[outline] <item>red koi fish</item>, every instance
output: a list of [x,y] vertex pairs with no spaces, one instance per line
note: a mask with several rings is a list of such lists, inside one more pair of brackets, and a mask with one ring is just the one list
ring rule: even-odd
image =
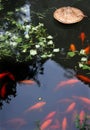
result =
[[72,97],[80,100],[84,102],[85,103],[90,105],[90,99],[85,97],[77,96],[72,96]]
[[22,80],[24,81],[19,81],[19,83],[26,84],[35,84],[35,81],[33,80]]
[[76,75],[76,77],[83,81],[87,83],[90,83],[90,78],[87,77],[83,75]]
[[76,79],[71,79],[63,81],[62,81],[56,86],[55,90],[57,90],[64,86],[68,85],[72,85],[78,82],[79,82],[79,80],[75,78]]
[[67,118],[65,116],[62,122],[62,130],[66,130],[67,128]]
[[0,91],[0,95],[3,99],[5,97],[6,93],[6,87],[7,83],[5,83],[2,87]]
[[34,110],[42,108],[46,103],[47,102],[41,101],[28,108],[25,112],[26,113],[31,111]]
[[76,52],[76,48],[74,44],[72,44],[74,43],[70,44],[70,46],[69,50],[74,52],[75,50]]
[[44,120],[50,119],[51,118],[55,116],[56,112],[57,111],[53,111],[51,112],[46,116]]
[[84,49],[84,53],[86,54],[90,54],[90,45],[88,46]]
[[83,124],[83,122],[85,118],[85,112],[82,110],[79,115],[80,124]]
[[52,122],[52,119],[49,119],[45,121],[41,124],[40,129],[41,130],[46,130],[47,126],[48,128],[49,126]]
[[81,32],[79,36],[80,40],[81,38],[82,44],[82,46],[85,40],[86,36],[84,32]]
[[70,112],[75,108],[76,104],[75,102],[74,102],[70,104],[66,110],[66,113],[69,113]]
[[8,75],[8,72],[3,72],[5,73],[0,73],[0,79],[1,79]]
[[9,72],[8,71],[8,75],[11,80],[15,81],[15,78],[13,74]]

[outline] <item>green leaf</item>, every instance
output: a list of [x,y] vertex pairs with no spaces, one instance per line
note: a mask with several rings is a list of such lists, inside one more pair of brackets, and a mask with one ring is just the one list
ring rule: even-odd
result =
[[76,55],[76,53],[74,52],[69,52],[66,54],[70,57],[72,57]]
[[19,43],[22,42],[22,38],[17,38],[19,39],[14,40]]
[[90,66],[86,65],[82,65],[84,66],[81,68],[90,70]]

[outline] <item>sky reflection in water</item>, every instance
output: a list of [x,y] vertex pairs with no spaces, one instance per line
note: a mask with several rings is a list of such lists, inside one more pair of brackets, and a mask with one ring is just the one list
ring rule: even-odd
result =
[[[64,76],[65,72],[65,70],[53,60],[47,60],[44,65],[44,75],[38,74],[38,78],[40,81],[40,88],[37,84],[29,85],[17,84],[17,96],[10,101],[10,104],[4,104],[3,108],[0,112],[0,127],[4,130],[5,127],[5,130],[15,130],[17,129],[22,130],[26,130],[31,129],[33,130],[38,127],[39,122],[40,120],[40,124],[41,124],[46,121],[50,121],[52,122],[48,125],[47,123],[47,126],[45,130],[59,130],[63,127],[62,124],[63,124],[62,121],[66,119],[67,121],[67,126],[66,130],[72,129],[73,126],[73,130],[76,129],[75,126],[74,119],[75,121],[75,114],[79,114],[81,110],[83,110],[88,114],[90,114],[89,110],[90,106],[90,104],[84,103],[86,102],[81,101],[77,98],[73,97],[75,96],[80,97],[85,97],[90,98],[89,94],[90,92],[88,85],[86,85],[80,81],[78,79],[78,82],[66,85],[65,84],[61,86],[58,90],[59,91],[55,91],[55,87],[63,81],[71,80],[71,79]],[[36,106],[36,108],[33,108],[29,111],[25,113],[25,112],[29,107],[33,106],[38,103],[39,102],[41,103],[40,105],[42,106]],[[45,118],[49,113],[53,113],[54,112],[56,113],[50,117],[51,118],[45,120]],[[74,104],[71,109],[72,110],[66,111],[71,104]],[[42,105],[42,104],[43,101],[46,104]],[[75,77],[73,79],[77,80],[75,78]]]

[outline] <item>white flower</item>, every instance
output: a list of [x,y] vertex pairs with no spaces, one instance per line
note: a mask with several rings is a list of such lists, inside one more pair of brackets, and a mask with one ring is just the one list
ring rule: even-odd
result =
[[40,45],[35,45],[36,48],[40,48]]
[[81,60],[83,62],[87,61],[87,58],[86,57],[82,57]]
[[46,44],[51,45],[53,44],[53,41],[51,40]]
[[46,38],[51,39],[52,39],[54,38],[50,35]]
[[26,29],[30,29],[31,25],[26,25]]
[[12,42],[11,40],[10,45],[15,46],[17,46],[17,42]]
[[29,35],[27,34],[25,34],[25,38],[28,39],[29,39]]
[[80,51],[80,55],[81,53],[82,55],[86,53],[85,52],[82,48]]
[[53,52],[59,52],[59,48],[55,49],[53,49]]
[[26,52],[28,50],[26,49],[25,49],[21,52]]
[[37,54],[37,51],[32,49],[31,51],[30,49],[30,55],[34,56],[35,55]]
[[7,31],[5,33],[6,35],[11,36],[13,34],[11,32]]
[[79,67],[82,68],[83,66],[83,64],[81,63],[79,63]]

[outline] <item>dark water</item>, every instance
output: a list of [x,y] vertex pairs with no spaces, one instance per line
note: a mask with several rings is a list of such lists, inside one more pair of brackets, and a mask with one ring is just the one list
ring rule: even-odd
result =
[[[72,65],[74,63],[69,63],[69,66],[60,59],[59,55],[56,55],[54,59],[50,59],[48,60],[42,65],[43,69],[43,74],[39,72],[42,71],[38,69],[36,74],[36,78],[38,82],[31,84],[22,84],[16,83],[16,87],[14,92],[15,94],[15,98],[12,96],[10,96],[11,99],[9,103],[3,102],[3,105],[1,110],[0,111],[0,130],[78,130],[76,129],[74,119],[75,121],[75,115],[79,114],[83,110],[86,114],[90,115],[90,101],[86,102],[87,101],[83,101],[78,97],[90,98],[90,90],[89,85],[84,83],[76,78],[74,75],[76,73],[74,73]],[[90,39],[90,30],[89,26],[90,22],[90,1],[88,0],[87,1],[83,0],[48,0],[43,1],[41,0],[33,0],[35,1],[30,0],[30,6],[29,5],[30,11],[30,15],[29,20],[31,20],[35,25],[39,22],[43,22],[48,32],[49,33],[54,36],[54,39],[56,47],[63,48],[67,49],[71,43],[75,43],[76,46],[79,50],[81,47],[81,42],[79,38],[79,34],[84,31],[88,39],[85,40],[85,44],[89,43]],[[54,12],[56,8],[62,7],[63,6],[74,6],[79,8],[84,11],[88,18],[83,19],[81,22],[73,25],[64,25],[60,23],[59,23],[53,19],[53,12]],[[26,76],[25,74],[29,71],[29,68],[25,69],[25,67],[21,68],[19,68],[17,72],[19,76],[18,78]],[[24,6],[25,3],[29,3],[25,1],[15,1],[13,8],[10,4],[10,8],[11,6],[13,11],[15,7],[22,6]],[[31,108],[29,112],[27,109],[38,103],[42,106],[38,106],[35,108]],[[45,122],[46,122],[45,129],[40,129],[40,126]],[[46,116],[51,113],[51,117],[46,118]],[[66,121],[66,126],[67,127],[63,128],[63,123],[65,127],[65,119]],[[72,105],[72,109],[68,110],[70,105]],[[9,68],[13,71],[13,67]],[[6,7],[8,8],[8,6],[6,3]],[[29,15],[28,13],[27,18]],[[0,68],[3,69],[3,67]],[[68,81],[69,83],[66,82]]]

